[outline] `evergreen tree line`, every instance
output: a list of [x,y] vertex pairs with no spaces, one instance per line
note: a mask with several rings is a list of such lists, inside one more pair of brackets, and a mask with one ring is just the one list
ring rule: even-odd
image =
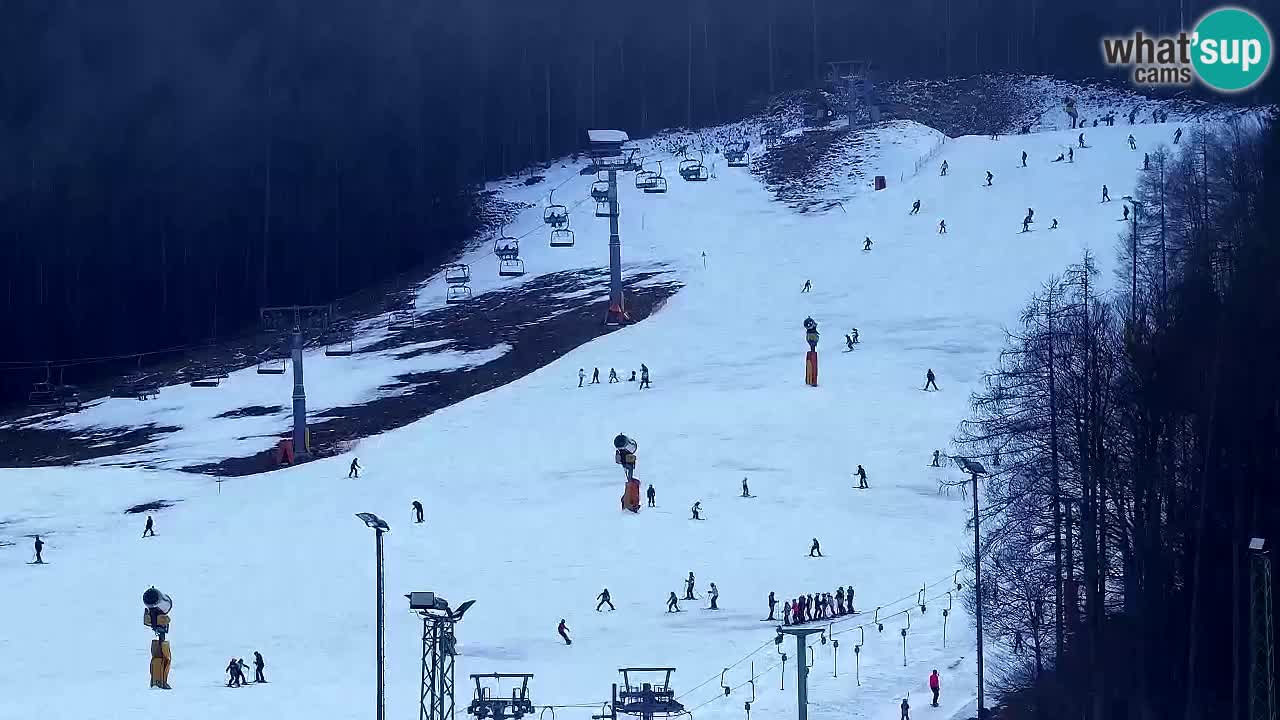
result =
[[[940,76],[1004,70],[1096,76],[1101,70],[1098,36],[1132,30],[1173,31],[1209,7],[1204,0],[1050,3],[1043,0],[913,0],[885,4],[811,0],[654,0],[643,2],[478,0],[338,3],[331,0],[191,0],[180,3],[86,3],[69,0],[15,0],[4,5],[0,25],[0,244],[1,361],[95,356],[188,345],[247,327],[263,304],[322,303],[450,255],[479,227],[477,183],[577,150],[588,126],[617,126],[641,135],[672,126],[702,126],[738,118],[775,93],[814,85],[829,60],[872,59],[887,76]],[[31,371],[0,373],[0,397],[12,396],[33,379]]]
[[968,602],[984,604],[986,638],[996,644],[991,684],[1012,705],[1025,707],[1041,718],[1174,718],[1181,719],[1262,717],[1249,713],[1251,653],[1251,537],[1280,543],[1277,491],[1280,470],[1280,217],[1280,128],[1244,124],[1215,133],[1193,132],[1181,146],[1155,151],[1130,203],[1137,215],[1118,242],[1116,292],[1101,292],[1098,267],[1088,254],[1032,297],[981,391],[972,396],[972,418],[962,426],[957,445],[988,468],[982,494],[983,584]]

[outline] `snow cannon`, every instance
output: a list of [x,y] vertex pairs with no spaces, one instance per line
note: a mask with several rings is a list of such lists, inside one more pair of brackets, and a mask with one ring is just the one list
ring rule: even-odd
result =
[[640,481],[633,476],[636,463],[636,452],[638,445],[635,440],[630,438],[623,434],[619,434],[614,438],[615,454],[615,462],[623,466],[626,477],[626,482],[621,502],[623,509],[638,514],[640,507]]
[[168,676],[171,663],[171,655],[170,646],[166,638],[170,625],[169,613],[173,604],[171,598],[153,587],[144,592],[142,599],[144,606],[144,625],[152,629],[156,636],[151,643],[150,678],[151,688],[171,689],[168,683]]
[[816,323],[811,317],[807,317],[803,323],[806,331],[805,337],[810,349],[806,354],[805,377],[806,384],[812,387],[817,387],[818,358],[816,348],[820,337]]

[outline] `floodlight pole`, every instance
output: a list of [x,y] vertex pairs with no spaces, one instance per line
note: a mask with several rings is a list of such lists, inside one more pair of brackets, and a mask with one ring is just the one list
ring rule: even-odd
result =
[[975,571],[976,625],[977,681],[977,720],[983,720],[985,715],[984,702],[984,664],[983,641],[983,601],[981,581],[980,528],[979,502],[978,498],[979,486],[978,479],[979,473],[970,468],[973,485],[974,564]]
[[1250,618],[1250,673],[1249,720],[1276,720],[1271,600],[1271,564],[1269,550],[1264,539],[1254,538],[1249,545],[1251,573]]
[[385,612],[383,564],[383,534],[389,530],[387,523],[371,513],[360,513],[356,516],[375,532],[376,582],[376,655],[377,678],[376,701],[376,720],[385,720]]
[[807,704],[808,654],[807,656],[805,639],[810,635],[820,633],[823,629],[813,628],[780,628],[779,633],[796,636],[797,646],[796,652],[798,720],[807,720]]

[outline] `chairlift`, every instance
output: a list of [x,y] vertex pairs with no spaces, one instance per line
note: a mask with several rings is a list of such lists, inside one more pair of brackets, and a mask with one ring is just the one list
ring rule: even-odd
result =
[[[529,681],[534,675],[525,673],[487,673],[485,674],[472,674],[471,678],[475,681],[476,689],[466,712],[479,720],[518,720],[526,715],[532,715],[535,709],[530,697]],[[519,681],[519,685],[512,688],[509,696],[501,694],[501,684],[504,679]],[[493,687],[483,684],[481,680],[491,680]]]
[[454,305],[464,303],[470,300],[472,296],[471,288],[465,284],[450,284],[447,289],[446,304]]
[[354,354],[354,343],[353,338],[349,337],[345,340],[339,340],[335,342],[326,343],[324,354],[328,357],[346,357]]
[[395,331],[399,331],[412,329],[416,327],[416,316],[412,310],[406,311],[393,311],[388,314],[388,330]]
[[635,189],[644,190],[651,188],[658,174],[653,171],[641,169],[635,176]]
[[607,202],[609,198],[609,193],[610,185],[608,181],[604,180],[598,180],[593,183],[590,192],[590,197],[598,203]]
[[33,383],[29,396],[29,403],[34,409],[72,411],[79,410],[81,406],[78,387],[72,385],[68,385],[63,382],[65,368],[59,367],[59,379],[55,384],[52,380],[50,366],[46,365],[45,380]]
[[561,204],[554,203],[554,189],[549,194],[548,204],[544,211],[543,222],[555,228],[559,228],[568,224],[569,213],[568,208]]
[[502,277],[519,277],[526,273],[523,261],[518,257],[511,257],[500,259],[499,268],[499,275]]
[[445,267],[445,283],[451,286],[468,284],[470,280],[469,266],[464,264],[452,264]]
[[643,192],[649,194],[664,194],[667,190],[667,181],[663,175],[662,170],[662,163],[659,159],[658,164],[658,169],[651,179],[651,184],[647,187],[643,188]]
[[747,167],[750,165],[749,142],[744,140],[727,146],[723,154],[729,167]]
[[679,173],[684,180],[700,182],[709,180],[710,176],[709,170],[705,166],[702,161],[703,155],[700,150],[700,157],[697,161],[690,158],[681,161],[679,168]]
[[568,226],[567,221],[564,226],[552,230],[550,238],[550,247],[570,247],[574,246],[575,238],[573,231]]
[[286,360],[283,356],[278,358],[264,358],[259,360],[256,367],[256,373],[263,375],[283,375],[286,370]]
[[519,242],[517,238],[503,235],[495,240],[493,254],[500,260],[514,259],[519,257]]

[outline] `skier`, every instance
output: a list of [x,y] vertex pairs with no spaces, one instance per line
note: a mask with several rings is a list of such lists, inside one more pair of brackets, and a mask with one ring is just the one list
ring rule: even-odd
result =
[[811,547],[809,553],[809,557],[822,557],[818,540],[815,537],[812,541]]
[[1074,148],[1070,147],[1069,146],[1067,156],[1068,154],[1068,162],[1073,164],[1074,160]]
[[802,288],[801,292],[806,293],[810,292],[811,288],[811,281],[807,279]]
[[946,176],[949,168],[948,163],[945,159],[941,165],[941,169],[940,176]]
[[152,516],[148,515],[145,522],[144,531],[142,535],[143,538],[150,536],[156,536],[153,527],[153,521]]
[[619,379],[615,369],[611,367],[609,375],[608,382],[610,384],[621,382]]
[[837,615],[841,615],[845,614],[844,595],[843,587],[838,587],[834,597],[835,599],[835,606]]
[[1178,144],[1183,133],[1182,129],[1178,128],[1175,133],[1173,137],[1173,142],[1175,145]]
[[986,186],[992,186],[993,175],[990,171],[986,171]]
[[856,610],[854,606],[854,595],[855,593],[852,585],[847,586],[845,595],[846,599],[846,609],[849,614],[856,614]]
[[1022,222],[1022,228],[1021,232],[1024,233],[1029,232],[1029,225],[1031,222],[1030,216],[1024,218]]
[[242,683],[246,685],[250,683],[249,682],[246,676],[246,673],[249,667],[245,662],[243,658],[239,658],[237,662],[238,662],[239,670]]
[[1065,154],[1061,153],[1060,153],[1055,160],[1051,161],[1054,162],[1061,162],[1065,159]]
[[649,369],[642,362],[641,369],[641,379],[639,389],[645,389],[651,387]]
[[867,482],[867,473],[861,464],[858,464],[855,474],[859,479],[858,489],[869,489],[869,486]]
[[908,215],[915,215],[919,213],[921,205],[921,200],[917,199],[913,202],[912,209]]
[[412,501],[412,507],[415,517],[415,523],[424,523],[424,510],[422,504],[417,500]]
[[255,683],[266,683],[265,677],[263,671],[265,667],[264,659],[259,651],[254,652]]
[[1025,150],[1021,153],[1021,167],[1027,167],[1027,160],[1028,156]]
[[584,369],[580,368],[579,373],[579,388],[583,387],[583,383],[585,379],[585,374]]
[[853,343],[855,344],[859,343],[859,332],[857,328],[852,328],[851,330],[850,337]]
[[359,478],[359,470],[362,469],[358,461],[358,458],[353,458],[349,466],[349,471],[348,478]]
[[39,564],[43,564],[44,562],[42,558],[42,552],[44,544],[39,535],[36,535],[34,539],[35,560],[34,563]]
[[934,467],[940,467],[940,451],[936,449],[933,452],[933,456],[931,466]]
[[229,662],[226,671],[229,675],[229,680],[226,687],[241,687],[243,680],[238,660],[232,657]]
[[696,501],[693,505],[691,509],[692,516],[691,519],[694,520],[704,520],[700,515],[701,510],[701,506],[700,501]]
[[1144,153],[1144,170],[1149,170],[1150,158],[1149,153]]
[[557,629],[558,634],[561,636],[567,646],[572,644],[572,642],[568,635],[568,630],[565,619],[562,618],[559,623]]
[[1130,147],[1131,151],[1136,150],[1136,141],[1132,134],[1128,135],[1128,143]]
[[1111,198],[1110,199],[1108,187],[1104,184],[1102,187],[1102,198],[1101,202],[1110,202]]
[[846,341],[847,351],[852,351],[854,348],[854,342],[852,338],[848,333],[845,336]]
[[939,222],[938,234],[945,234],[947,230],[946,229],[945,218]]
[[742,481],[742,493],[741,497],[746,498],[750,498],[751,496],[749,491],[748,480],[745,476]]
[[[776,604],[775,592],[770,591],[767,602],[769,607],[769,614],[767,620],[771,621],[775,620],[774,615]],[[784,614],[789,614],[789,605],[784,608]]]
[[1022,634],[1020,630],[1015,630],[1013,638],[1013,650],[1015,654],[1020,654],[1025,650]]
[[1027,209],[1027,213],[1026,217],[1029,222],[1033,222],[1034,212],[1033,208],[1029,207]]
[[593,368],[592,381],[588,384],[600,384],[599,377],[599,371],[598,367]]
[[646,493],[649,507],[656,507],[656,492],[652,484],[649,484]]
[[680,612],[680,609],[678,605],[678,599],[676,594],[673,590],[669,595],[667,602],[667,613]]
[[934,390],[939,390],[938,386],[936,384],[936,379],[934,374],[931,368],[927,370],[926,379],[926,383],[923,390],[928,390],[931,384]]
[[694,593],[695,581],[694,573],[690,571],[686,580],[685,596],[684,600],[691,600],[695,599]]
[[932,707],[938,707],[939,694],[940,690],[940,681],[937,669],[934,669],[930,675],[928,684],[933,696],[931,703]]
[[1078,143],[1080,148],[1084,148],[1086,147],[1083,133],[1080,133],[1078,137]]
[[783,602],[783,621],[784,625],[788,626],[792,624],[793,607],[790,599]]
[[709,595],[710,605],[708,609],[713,610],[718,610],[718,602],[719,592],[716,585],[713,581],[709,587],[708,593]]
[[1122,220],[1127,221],[1129,216],[1129,209],[1126,204],[1123,208],[1123,215]]
[[900,705],[901,713],[901,720],[910,720],[909,712],[910,706],[907,698],[904,697]]
[[1051,230],[1059,228],[1058,227],[1058,219],[1053,217],[1052,222],[1052,223],[1049,229]]
[[632,370],[628,382],[635,382],[637,379],[635,370]]
[[600,612],[603,605],[607,604],[611,612],[616,609],[611,601],[611,597],[607,588],[604,588],[601,593],[597,596],[598,602],[595,611]]
[[868,252],[871,250],[872,244],[871,240],[868,235],[864,240],[863,251]]

